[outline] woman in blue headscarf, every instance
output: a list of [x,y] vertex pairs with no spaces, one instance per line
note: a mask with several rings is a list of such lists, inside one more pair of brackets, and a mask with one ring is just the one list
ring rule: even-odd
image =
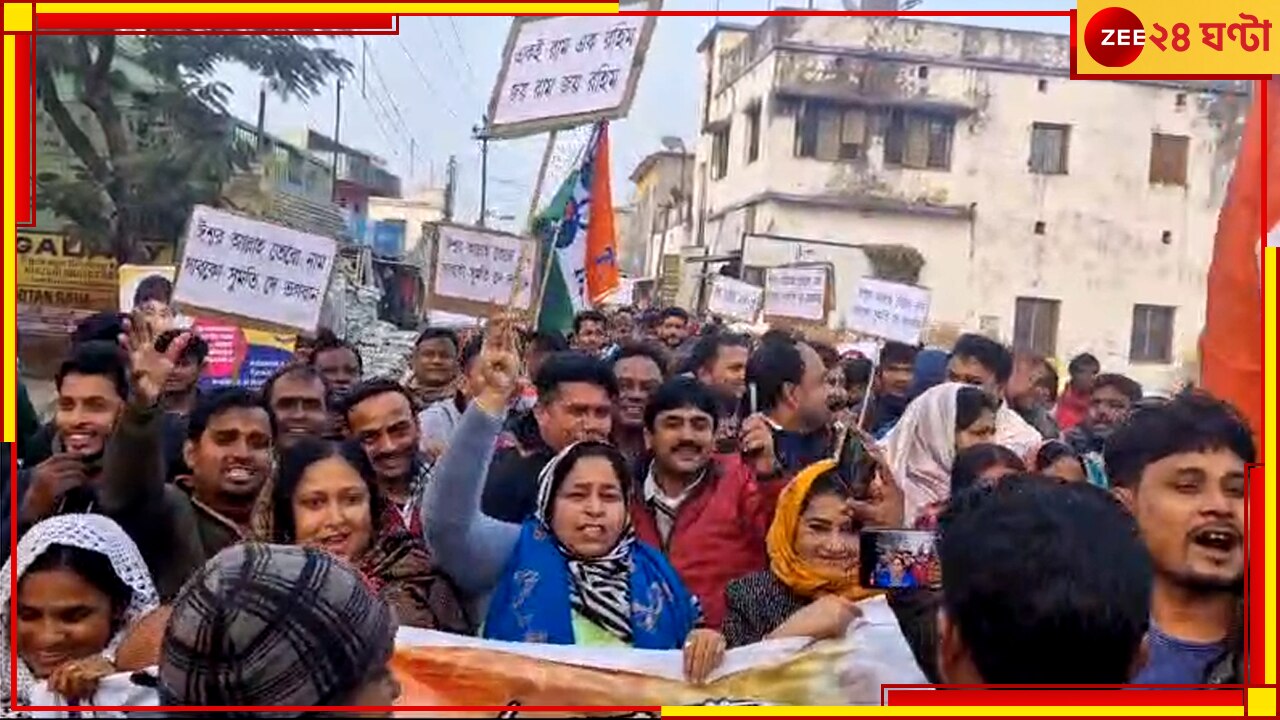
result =
[[510,351],[487,346],[478,361],[483,382],[475,400],[462,416],[453,439],[426,488],[422,510],[426,535],[439,563],[463,592],[487,606],[482,637],[503,641],[683,651],[686,676],[700,683],[723,661],[725,642],[719,633],[701,628],[701,608],[662,553],[635,540],[626,501],[626,461],[616,448],[601,442],[578,442],[564,449],[541,470],[536,514],[521,524],[506,523],[481,514],[481,497],[509,398],[513,392],[518,361]]

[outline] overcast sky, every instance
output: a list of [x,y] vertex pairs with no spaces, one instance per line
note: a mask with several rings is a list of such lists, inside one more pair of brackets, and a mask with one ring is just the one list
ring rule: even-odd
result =
[[[485,112],[511,21],[511,17],[401,17],[399,37],[338,38],[337,48],[356,65],[355,75],[343,92],[341,134],[342,143],[363,149],[385,158],[390,169],[402,177],[407,194],[417,186],[442,185],[448,157],[456,155],[459,166],[459,221],[474,222],[479,204],[480,151],[470,132]],[[614,124],[611,136],[615,204],[626,204],[633,189],[627,178],[640,159],[659,148],[662,136],[678,135],[691,145],[697,127],[698,61],[695,48],[716,17],[660,17],[630,115]],[[546,137],[491,142],[489,160],[489,210],[523,220]],[[335,116],[335,92],[331,89],[305,103],[268,98],[265,123],[269,132],[281,134],[307,127],[332,135]],[[252,123],[256,118],[259,81],[253,73],[239,66],[226,66],[218,75],[234,89],[230,112]],[[1067,17],[958,17],[942,19],[967,24],[1069,33]],[[771,0],[666,0],[666,10],[768,10]],[[560,151],[555,156],[545,192],[549,194],[561,180],[586,135],[561,133]],[[1019,6],[1018,0],[924,0],[919,10],[1001,10]],[[1063,10],[1073,8],[1074,0],[1035,0],[1036,9]],[[758,16],[722,17],[727,22],[754,24],[764,19]],[[840,9],[840,0],[817,0],[817,8]],[[362,44],[368,49],[362,83]],[[779,7],[801,4],[793,0],[775,5]],[[411,167],[411,139],[416,147]]]

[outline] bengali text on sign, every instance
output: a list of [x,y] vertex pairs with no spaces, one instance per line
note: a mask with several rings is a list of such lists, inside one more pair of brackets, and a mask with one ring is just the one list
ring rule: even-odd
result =
[[1159,76],[1237,75],[1270,74],[1277,68],[1273,46],[1280,38],[1273,37],[1280,22],[1280,2],[1233,2],[1210,3],[1194,0],[1081,0],[1076,18],[1073,75],[1090,76],[1117,75]]

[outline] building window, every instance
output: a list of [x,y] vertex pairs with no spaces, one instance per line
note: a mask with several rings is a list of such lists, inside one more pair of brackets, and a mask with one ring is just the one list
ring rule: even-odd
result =
[[1056,355],[1060,304],[1058,300],[1031,297],[1018,297],[1016,301],[1013,344],[1016,351],[1033,353],[1049,357]]
[[1153,133],[1151,149],[1149,179],[1151,184],[1186,186],[1189,146],[1189,137],[1183,136]]
[[1029,165],[1030,172],[1038,174],[1067,174],[1070,130],[1070,126],[1042,123],[1033,123]]
[[712,137],[711,178],[715,180],[723,179],[727,175],[728,161],[728,149],[731,127],[727,124],[713,131]]
[[746,163],[750,164],[758,160],[760,153],[761,105],[758,103],[748,108],[745,112],[746,120]]
[[950,169],[951,153],[954,130],[954,122],[951,118],[909,111],[895,110],[890,114],[885,140],[885,152],[884,159],[886,164],[912,168]]
[[863,110],[808,100],[802,106],[796,124],[794,155],[831,162],[845,160],[856,160],[865,156],[866,138],[866,115]]
[[1138,304],[1134,305],[1129,360],[1138,363],[1158,363],[1167,364],[1172,362],[1173,328],[1176,307]]

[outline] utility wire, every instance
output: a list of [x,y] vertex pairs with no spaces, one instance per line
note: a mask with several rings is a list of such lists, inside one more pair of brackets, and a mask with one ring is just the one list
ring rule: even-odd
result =
[[445,96],[438,91],[419,62],[405,44],[401,36],[397,35],[395,38],[397,42],[424,84],[438,102],[454,120],[461,120],[449,103],[444,100]]

